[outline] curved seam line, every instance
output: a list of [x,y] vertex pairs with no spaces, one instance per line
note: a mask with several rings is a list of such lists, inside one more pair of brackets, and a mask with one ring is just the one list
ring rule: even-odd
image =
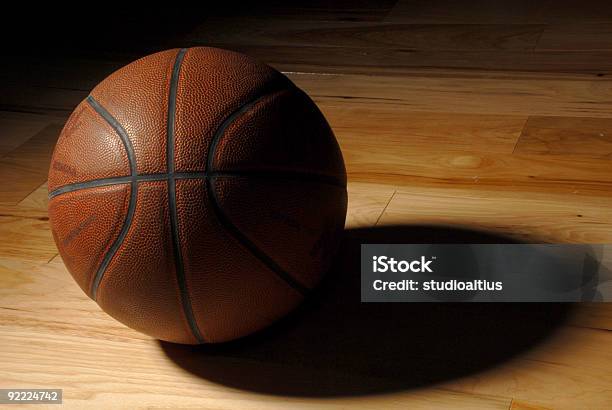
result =
[[[283,178],[286,180],[295,180],[330,185],[345,189],[346,185],[342,183],[334,176],[323,174],[314,174],[298,172],[254,171],[215,171],[210,173],[200,172],[189,172],[173,173],[174,179],[202,179],[210,177],[246,177],[278,179]],[[163,181],[168,179],[168,174],[164,173],[156,174],[141,174],[134,176],[121,176],[96,179],[82,182],[67,184],[55,189],[48,194],[48,198],[51,199],[62,194],[95,187],[115,185],[129,183],[133,180],[142,181]]]
[[286,282],[292,288],[302,295],[305,295],[309,290],[306,286],[293,277],[262,251],[251,241],[243,234],[239,230],[229,219],[218,204],[218,200],[215,192],[214,192],[210,178],[206,180],[208,191],[208,195],[213,209],[221,225],[244,246],[258,259],[262,262],[280,278]]
[[52,191],[48,195],[49,199],[51,199],[62,194],[90,188],[107,186],[112,185],[118,185],[130,183],[132,180],[132,176],[127,176],[125,177],[120,177],[106,178],[100,179],[77,183],[69,184],[63,186]]
[[176,184],[174,172],[175,132],[176,101],[180,69],[187,50],[188,49],[184,48],[178,52],[174,62],[171,76],[169,94],[167,120],[167,145],[166,149],[167,163],[168,198],[173,249],[174,251],[176,276],[179,287],[182,308],[187,322],[192,334],[198,343],[204,343],[204,339],[199,328],[194,315],[190,296],[184,269],[184,264],[181,251],[176,200]]
[[[293,277],[281,267],[271,258],[262,251],[238,229],[220,207],[216,193],[213,188],[211,178],[205,178],[208,192],[208,196],[215,214],[221,225],[239,242],[244,246],[257,258],[262,262],[280,278],[303,296],[310,290],[307,287]],[[246,112],[258,102],[262,99],[280,90],[280,80],[274,80],[262,89],[254,98],[247,102],[237,109],[224,120],[214,134],[207,155],[207,165],[206,172],[211,173],[213,162],[213,156],[216,150],[218,142],[227,129],[238,117]]]
[[[96,301],[97,295],[97,291],[107,268],[126,236],[132,222],[135,211],[137,198],[138,184],[134,178],[131,178],[131,190],[128,211],[121,230],[118,236],[104,257],[94,277],[92,284],[91,291],[92,299]],[[127,152],[132,177],[136,177],[137,167],[134,150],[126,131],[113,116],[96,101],[92,96],[88,96],[86,100],[89,104],[117,133],[121,139]]]

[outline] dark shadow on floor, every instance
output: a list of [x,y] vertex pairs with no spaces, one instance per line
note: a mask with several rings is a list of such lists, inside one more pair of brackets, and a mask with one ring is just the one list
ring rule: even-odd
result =
[[187,346],[161,342],[161,348],[178,366],[207,380],[236,388],[270,394],[321,397],[361,395],[418,387],[478,372],[497,365],[541,342],[566,320],[571,304],[523,303],[519,304],[449,303],[360,303],[360,276],[359,265],[360,243],[511,243],[517,241],[499,235],[457,228],[433,226],[387,226],[382,227],[347,230],[345,240],[334,268],[321,285],[297,311],[271,328],[247,338],[221,345]]

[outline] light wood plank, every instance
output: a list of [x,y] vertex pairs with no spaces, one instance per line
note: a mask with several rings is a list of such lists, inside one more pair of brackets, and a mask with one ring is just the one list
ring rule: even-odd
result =
[[511,395],[518,401],[556,409],[593,409],[606,408],[612,400],[612,376],[609,367],[612,351],[609,347],[610,334],[606,331],[565,327],[561,327],[554,335],[535,346],[524,354],[491,370],[473,376],[443,384],[444,387],[480,394],[485,394],[502,396]]
[[[612,192],[612,177],[609,166],[609,161],[601,160],[597,161],[561,155],[510,155],[481,153],[476,151],[446,151],[436,152],[404,149],[388,150],[364,151],[340,140],[350,178],[355,181],[389,184],[395,186],[434,186],[445,188],[449,185],[466,189],[490,188],[502,191],[527,192],[546,192],[609,197]],[[360,146],[375,145],[363,141]]]
[[19,259],[45,262],[52,258],[57,252],[52,236],[47,216],[15,216],[3,213],[0,217],[0,234],[3,239],[0,243],[0,256]]
[[346,227],[351,229],[363,227],[371,227],[375,225],[382,214],[383,211],[389,202],[395,191],[394,189],[383,185],[352,182],[348,184],[348,209],[346,223]]
[[398,190],[389,204],[380,220],[380,224],[433,224],[453,227],[454,226],[489,231],[527,242],[544,243],[612,243],[612,211],[607,198],[589,197],[584,196],[533,192],[527,195],[521,192],[507,191],[503,192],[472,188],[468,190],[455,189],[411,188],[406,187]]
[[[172,363],[160,347],[159,343],[114,321],[87,298],[69,276],[59,258],[47,264],[0,259],[1,328],[0,343],[6,347],[0,350],[0,360],[7,364],[0,369],[0,387],[5,388],[26,385],[33,388],[54,386],[64,388],[64,407],[77,408],[93,403],[100,407],[115,407],[120,403],[130,408],[141,408],[154,406],[196,406],[200,408],[230,409],[241,408],[302,408],[306,409],[359,407],[365,409],[392,408],[457,408],[508,409],[509,399],[436,388],[373,395],[365,402],[362,397],[292,397],[261,394],[224,386],[189,373]],[[330,375],[317,370],[293,364],[288,366],[270,361],[237,359],[222,355],[211,357],[210,366],[221,366],[231,372],[233,368],[265,380],[268,374],[278,378],[279,371],[285,375],[287,383],[297,385],[320,384]],[[332,379],[350,378],[368,387],[386,383],[374,377],[345,374]],[[59,374],[62,384],[57,384]],[[19,343],[25,339],[30,343]]]
[[552,410],[550,407],[546,407],[529,403],[520,401],[513,400],[511,405],[510,410]]
[[[571,315],[568,321],[571,325],[578,327],[582,327],[612,331],[612,303],[580,303],[575,305]],[[605,265],[609,268],[611,265]]]
[[[512,154],[526,121],[526,117],[514,116],[417,112],[401,107],[373,104],[366,106],[347,104],[329,104],[324,102],[320,106],[341,144],[349,150],[370,153],[374,156],[392,153],[438,151],[472,151],[488,153]],[[376,123],[377,127],[372,127],[371,123]]]
[[301,73],[289,73],[290,78],[319,102],[332,102],[350,105],[383,104],[409,108],[414,111],[477,114],[566,116],[582,117],[612,118],[612,82],[601,80],[581,81],[532,79],[466,78],[390,77],[371,77],[359,75],[321,75]]
[[[29,332],[9,331],[1,337],[3,343],[7,343],[12,347],[0,354],[0,358],[11,357],[16,364],[7,369],[3,369],[0,374],[10,373],[11,377],[3,377],[0,386],[5,388],[26,383],[33,388],[51,386],[57,386],[57,376],[61,375],[64,392],[64,407],[79,409],[94,403],[97,408],[150,408],[155,407],[217,409],[333,409],[360,408],[373,410],[384,409],[404,409],[408,406],[417,409],[507,409],[510,401],[505,399],[434,389],[423,391],[373,395],[366,400],[362,397],[310,398],[258,394],[217,384],[186,373],[180,368],[171,365],[160,351],[158,343],[152,341],[106,342],[104,348],[92,338],[65,335],[61,338],[42,332]],[[265,363],[252,363],[242,361],[235,362],[238,369],[265,379],[269,373],[275,373],[278,366]],[[312,383],[318,376],[303,369],[289,369],[285,370],[289,382]],[[28,347],[15,342],[26,337],[33,341]],[[213,363],[219,361],[232,365],[230,360],[213,359]],[[364,383],[377,383],[365,378]],[[36,380],[32,382],[32,375],[36,376]]]
[[29,210],[38,211],[46,214],[47,210],[48,202],[48,187],[47,182],[45,182],[24,199],[18,203],[16,207],[13,208],[26,211]]
[[612,119],[594,118],[552,117],[544,117],[534,116],[529,118],[527,122],[516,147],[515,154],[532,154],[563,155],[568,158],[575,157],[602,159],[612,160]]

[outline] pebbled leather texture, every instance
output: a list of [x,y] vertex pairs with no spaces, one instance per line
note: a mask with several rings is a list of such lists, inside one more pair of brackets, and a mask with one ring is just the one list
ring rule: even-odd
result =
[[66,266],[82,289],[91,297],[90,293],[93,277],[103,258],[120,232],[127,209],[130,191],[130,186],[125,184],[78,190],[61,195],[50,201],[48,210],[53,236]]
[[299,304],[303,296],[280,278],[246,248],[240,244],[215,215],[212,204],[210,203],[205,180],[185,180],[178,183],[177,190],[177,207],[179,211],[179,229],[185,264],[185,275],[189,288],[194,314],[205,341],[218,342],[234,339],[253,332],[269,325]]
[[266,92],[266,87],[275,81],[289,84],[289,80],[280,73],[265,65],[257,63],[247,56],[229,51],[210,48],[192,48],[186,54],[180,72],[176,101],[176,137],[175,160],[176,170],[181,172],[204,171],[211,140],[215,132],[224,120],[235,111],[259,95]]
[[112,74],[92,90],[91,94],[124,128],[131,139],[136,158],[138,173],[142,174],[166,172],[166,139],[169,83],[173,66],[178,50],[169,50],[142,58],[124,67]]
[[185,50],[170,50],[147,56],[115,72],[92,90],[90,99],[81,103],[68,121],[55,148],[49,173],[49,213],[55,241],[69,271],[83,290],[114,318],[137,330],[163,340],[188,344],[229,341],[265,328],[296,307],[329,269],[342,233],[346,212],[346,176],[342,155],[330,127],[314,102],[279,72],[242,54],[211,48],[192,48]]
[[217,144],[214,155],[213,169],[217,171],[241,171],[245,172],[274,171],[281,175],[285,172],[321,175],[329,176],[340,185],[346,185],[345,169],[341,152],[331,129],[319,109],[306,94],[293,86],[269,94],[260,99],[247,111],[233,121]]
[[[331,258],[329,254],[335,251],[335,240],[341,233],[345,221],[338,209],[346,205],[347,198],[345,189],[336,185],[305,181],[297,183],[293,179],[280,176],[276,179],[251,176],[236,176],[232,177],[214,177],[213,182],[218,204],[232,224],[260,249],[264,250],[284,271],[289,272],[307,288],[313,288],[330,267]],[[264,206],[252,206],[248,204],[261,204]]]
[[165,181],[139,183],[137,203],[133,221],[121,247],[109,265],[100,283],[96,302],[113,317],[135,329],[159,339],[183,343],[196,343],[191,333],[181,306],[180,290],[177,281],[170,229],[167,186]]
[[[52,191],[64,185],[97,179],[129,175],[130,171],[127,155],[120,138],[109,124],[104,121],[86,102],[82,102],[76,108],[66,123],[60,135],[55,147],[48,180],[48,189]],[[91,135],[96,135],[94,144],[91,140]]]

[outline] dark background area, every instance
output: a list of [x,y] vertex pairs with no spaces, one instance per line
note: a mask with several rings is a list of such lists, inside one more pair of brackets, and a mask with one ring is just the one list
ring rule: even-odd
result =
[[[370,10],[374,16],[384,10],[388,11],[397,1],[334,0],[296,1],[289,2],[275,0],[251,1],[229,1],[193,3],[189,2],[176,2],[166,5],[152,3],[142,8],[117,2],[83,4],[79,6],[45,5],[39,6],[16,4],[14,12],[4,16],[4,23],[1,28],[5,55],[52,55],[77,56],[112,55],[116,56],[145,54],[166,48],[182,46],[185,35],[209,18],[220,17],[232,17],[295,18],[297,12],[320,14],[325,21],[330,15],[335,21],[360,21],[368,18]],[[227,30],[231,31],[234,27],[228,25]]]

